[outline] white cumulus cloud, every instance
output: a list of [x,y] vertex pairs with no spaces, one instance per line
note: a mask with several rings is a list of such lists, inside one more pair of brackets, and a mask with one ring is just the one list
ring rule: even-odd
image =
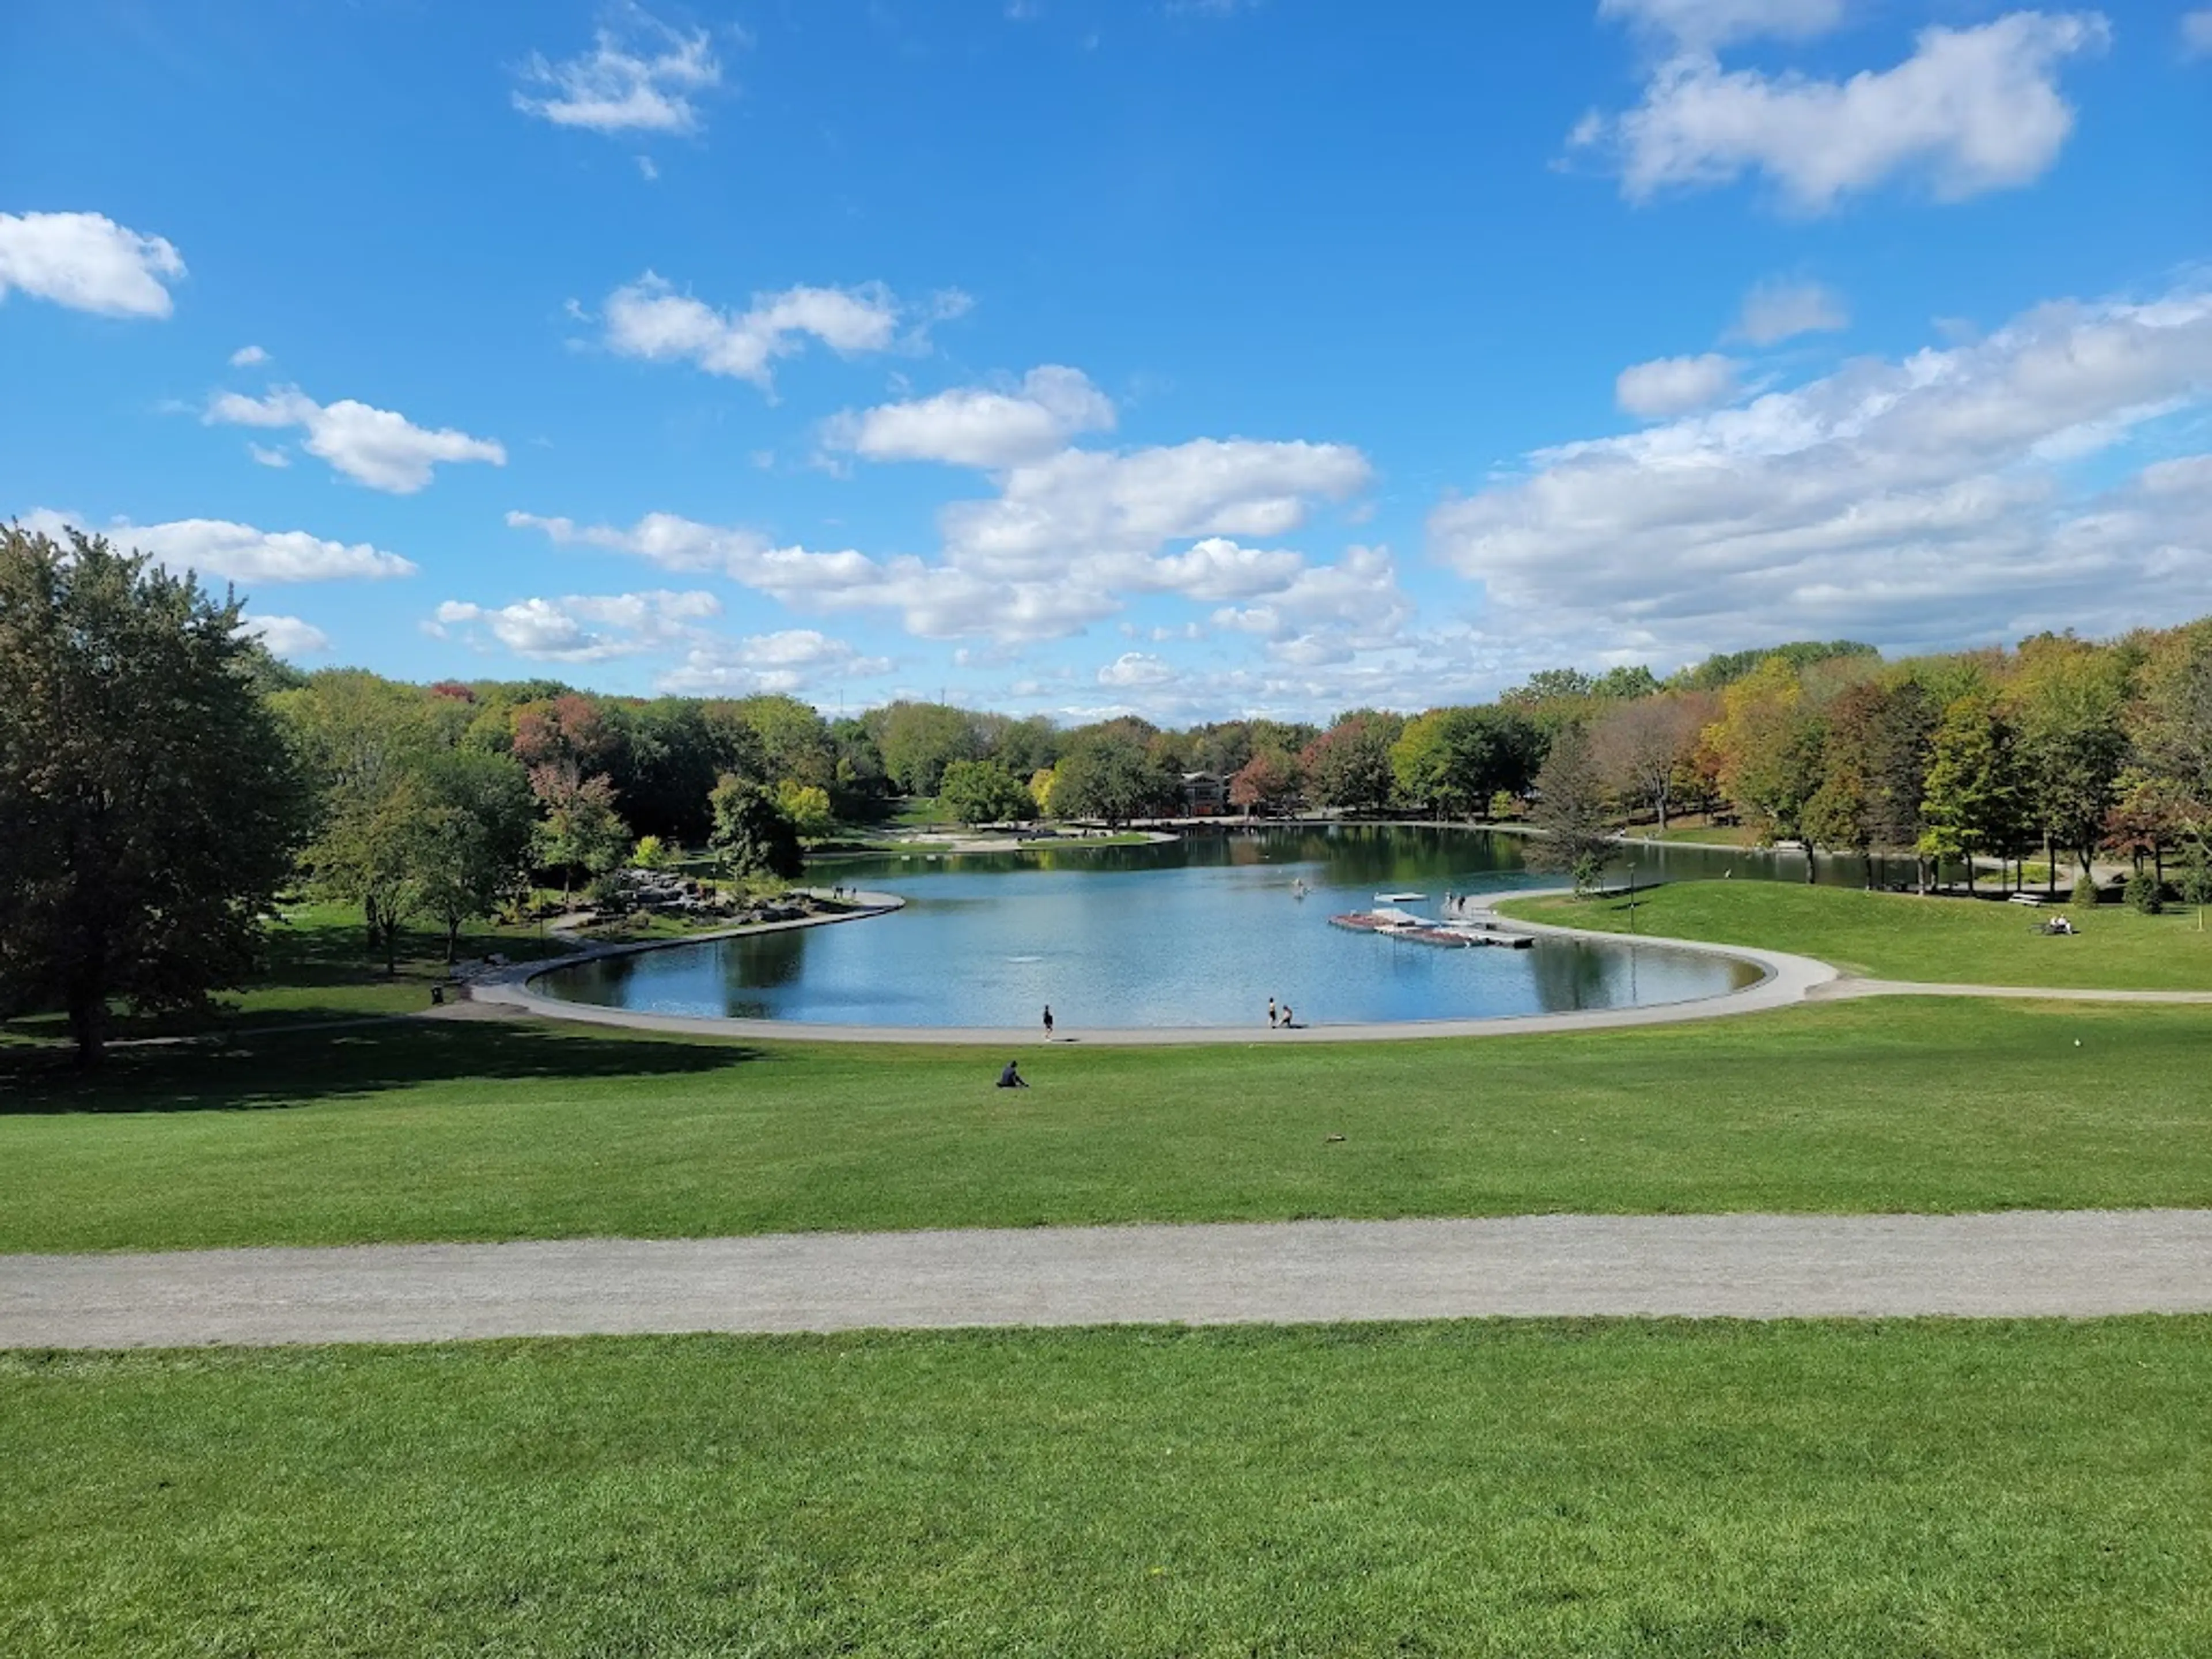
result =
[[1616,402],[1624,411],[1644,417],[1673,416],[1726,402],[1735,393],[1738,366],[1732,359],[1717,353],[1697,356],[1661,359],[1637,364],[1621,371],[1616,380]]
[[867,679],[890,672],[894,664],[888,658],[866,656],[848,642],[811,629],[797,629],[746,637],[739,641],[710,640],[694,645],[682,665],[659,678],[657,689],[678,696],[744,696],[763,693],[796,694],[816,685]]
[[2021,11],[1968,28],[1932,27],[1920,33],[1913,56],[1893,67],[1835,81],[1753,70],[1725,70],[1710,50],[1685,50],[1655,68],[1641,105],[1615,118],[1586,118],[1570,139],[1578,146],[1605,145],[1617,159],[1624,195],[1642,202],[1669,189],[1722,185],[1753,173],[1768,178],[1793,210],[1816,213],[1832,209],[1842,198],[1900,177],[1922,179],[1938,199],[1949,201],[2030,183],[2049,169],[2072,130],[2074,115],[2055,82],[2063,59],[2104,47],[2111,31],[2101,15]]
[[1349,661],[1358,653],[1396,646],[1413,612],[1397,581],[1395,563],[1386,548],[1353,545],[1337,563],[1305,568],[1284,590],[1250,605],[1218,609],[1212,618],[1219,626],[1261,636],[1272,657],[1310,665]]
[[245,368],[260,365],[269,361],[270,354],[259,345],[249,343],[232,353],[228,361],[233,368]]
[[619,15],[618,26],[598,29],[592,49],[568,59],[553,62],[534,52],[520,70],[523,85],[513,94],[515,108],[552,123],[607,134],[690,132],[700,125],[695,96],[720,86],[723,72],[707,30],[678,30],[633,5]]
[[438,605],[428,630],[438,636],[455,629],[471,639],[479,628],[513,654],[532,659],[582,664],[664,650],[696,638],[699,622],[720,613],[720,601],[710,592],[657,590],[608,596],[569,596],[559,599],[530,598],[495,608],[451,599]]
[[1184,551],[1150,559],[1130,571],[1133,585],[1147,586],[1196,600],[1212,602],[1242,599],[1285,590],[1308,568],[1302,555],[1289,550],[1267,550],[1246,547],[1226,537],[1207,537],[1194,543]]
[[240,632],[258,638],[270,653],[283,659],[327,653],[331,642],[325,631],[303,620],[291,616],[247,614],[241,621]]
[[436,465],[478,462],[503,466],[507,454],[501,443],[450,428],[431,429],[417,427],[402,415],[348,398],[321,405],[295,388],[278,388],[258,400],[237,393],[223,393],[212,399],[204,416],[207,422],[273,428],[298,428],[307,434],[302,447],[346,476],[370,487],[396,494],[413,494],[429,484]]
[[509,526],[538,530],[558,543],[625,550],[674,570],[713,571],[792,605],[827,611],[877,609],[896,611],[908,632],[925,638],[986,636],[1006,641],[1060,638],[1120,611],[1127,594],[1177,592],[1196,599],[1243,597],[1288,586],[1306,567],[1298,554],[1243,547],[1236,538],[1279,536],[1301,526],[1316,501],[1340,499],[1364,487],[1372,475],[1364,455],[1344,445],[1200,439],[1187,444],[1130,452],[1067,451],[1001,472],[995,498],[951,504],[939,516],[944,546],[939,561],[778,544],[745,527],[712,526],[665,514],[649,514],[628,528],[511,512]]
[[192,569],[207,577],[252,584],[404,577],[414,574],[417,568],[408,560],[367,544],[343,544],[298,531],[265,532],[252,526],[219,520],[190,519],[141,526],[119,518],[101,527],[82,519],[40,507],[23,517],[25,528],[58,538],[70,525],[103,535],[118,546],[142,550],[171,570]]
[[166,318],[172,314],[173,301],[167,284],[185,276],[185,263],[174,246],[161,237],[133,231],[98,213],[0,213],[0,301],[13,289],[69,307],[109,316]]
[[1173,683],[1178,676],[1176,668],[1157,655],[1129,651],[1100,668],[1096,678],[1101,685],[1127,689],[1159,687]]
[[2212,56],[2212,8],[2203,8],[2185,13],[2179,22],[2184,53],[2191,57]]
[[2121,462],[2117,447],[2212,399],[2212,292],[2197,289],[2147,302],[2057,303],[2034,309],[1975,343],[1865,362],[1746,405],[1534,453],[1522,477],[1441,505],[1429,521],[1433,550],[1484,588],[1506,618],[1572,629],[1591,644],[1681,658],[1759,637],[1855,635],[1895,647],[1937,646],[2070,625],[2092,633],[2153,619],[2150,611],[2179,617],[2212,608],[2212,520],[2196,502],[2187,465],[2152,465],[2132,485],[2084,499],[2069,480],[2069,464],[2102,452],[2108,474]]
[[928,460],[993,470],[1048,456],[1080,434],[1112,428],[1115,416],[1113,404],[1079,369],[1048,364],[1031,370],[1017,388],[961,387],[923,399],[886,404],[835,417],[826,427],[829,445],[876,460]]
[[[902,343],[900,329],[911,311],[879,283],[846,288],[803,286],[755,295],[744,311],[720,310],[675,289],[650,270],[611,295],[603,311],[606,345],[618,355],[659,362],[689,362],[707,373],[744,380],[768,390],[774,360],[798,352],[810,337],[845,356],[887,350]],[[966,297],[948,293],[922,310],[907,339],[919,341],[919,329],[964,309]]]
[[1074,558],[1121,554],[1151,555],[1167,541],[1190,537],[1275,538],[1302,526],[1315,500],[1340,500],[1367,486],[1372,471],[1359,450],[1337,444],[1201,439],[1176,445],[1115,453],[1072,449],[1006,471],[995,499],[951,504],[939,516],[948,556],[963,567],[980,572],[1048,575]]

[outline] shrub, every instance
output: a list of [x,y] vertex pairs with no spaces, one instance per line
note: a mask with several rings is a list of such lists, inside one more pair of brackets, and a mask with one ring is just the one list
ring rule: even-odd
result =
[[672,861],[672,855],[659,837],[650,834],[639,838],[632,852],[631,863],[635,868],[650,871],[665,868]]
[[2139,913],[2148,915],[2159,913],[2162,908],[2162,896],[2160,886],[2156,878],[2148,872],[2139,871],[2127,879],[2124,890],[2124,902]]

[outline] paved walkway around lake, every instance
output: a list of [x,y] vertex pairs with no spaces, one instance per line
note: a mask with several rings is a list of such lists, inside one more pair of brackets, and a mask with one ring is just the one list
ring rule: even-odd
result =
[[1899,995],[1989,998],[2014,1000],[2192,1005],[2212,1004],[2212,991],[2179,990],[2134,990],[2087,988],[2041,988],[1949,982],[1915,982],[1843,976],[1808,994],[1815,998],[1828,999]]
[[1538,1217],[1376,1222],[1322,1221],[763,1237],[688,1241],[593,1240],[0,1257],[0,1347],[81,1347],[416,1341],[517,1336],[1157,1323],[1235,1324],[1548,1316],[1673,1316],[1695,1317],[2067,1316],[2212,1310],[2212,1212],[2153,1210],[1920,1216]]

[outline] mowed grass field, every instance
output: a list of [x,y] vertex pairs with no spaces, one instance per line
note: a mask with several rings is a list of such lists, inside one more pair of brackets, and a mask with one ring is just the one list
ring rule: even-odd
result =
[[1964,1211],[2212,1204],[2212,1009],[1882,998],[1665,1028],[1475,1040],[1362,1044],[1025,1050],[1030,1091],[995,1090],[1000,1049],[701,1042],[532,1023],[402,1021],[202,1046],[118,1050],[106,1075],[82,1079],[49,1054],[0,1056],[0,1251],[57,1251],[411,1240],[713,1236],[771,1231],[1541,1212]]
[[2079,1659],[2211,1652],[2212,1321],[2148,1318],[2093,1322],[1712,1325],[1592,1322],[528,1342],[405,1349],[1,1357],[0,1651],[40,1656],[331,1655],[1443,1655]]
[[2148,916],[2119,905],[2100,906],[2090,915],[2064,911],[2081,931],[2073,938],[2042,935],[2037,924],[2051,913],[1996,901],[1929,897],[1794,883],[1729,880],[1676,883],[1641,890],[1633,902],[1620,891],[1585,901],[1563,897],[1506,901],[1499,914],[1575,927],[1759,946],[1813,957],[1864,976],[1906,981],[2048,988],[2212,991],[2212,931],[2200,931],[2195,912],[2183,908]]

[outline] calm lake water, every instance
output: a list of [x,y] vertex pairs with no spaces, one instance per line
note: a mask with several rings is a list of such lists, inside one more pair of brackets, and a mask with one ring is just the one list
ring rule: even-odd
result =
[[[1330,927],[1331,915],[1372,908],[1378,892],[1411,890],[1428,896],[1401,908],[1434,918],[1446,891],[1473,894],[1557,884],[1522,869],[1516,837],[1449,829],[1352,826],[1206,833],[1162,846],[932,858],[921,854],[822,865],[808,878],[898,893],[908,908],[881,918],[606,958],[538,980],[547,994],[634,1010],[818,1023],[929,1027],[1034,1026],[1048,1002],[1061,1029],[1264,1025],[1270,996],[1293,1006],[1301,1024],[1486,1018],[1677,1001],[1717,994],[1754,979],[1754,970],[1705,956],[1649,947],[1540,939],[1532,950],[1433,948]],[[1641,857],[1642,877],[1802,878],[1802,863],[1759,854],[1669,848]]]

